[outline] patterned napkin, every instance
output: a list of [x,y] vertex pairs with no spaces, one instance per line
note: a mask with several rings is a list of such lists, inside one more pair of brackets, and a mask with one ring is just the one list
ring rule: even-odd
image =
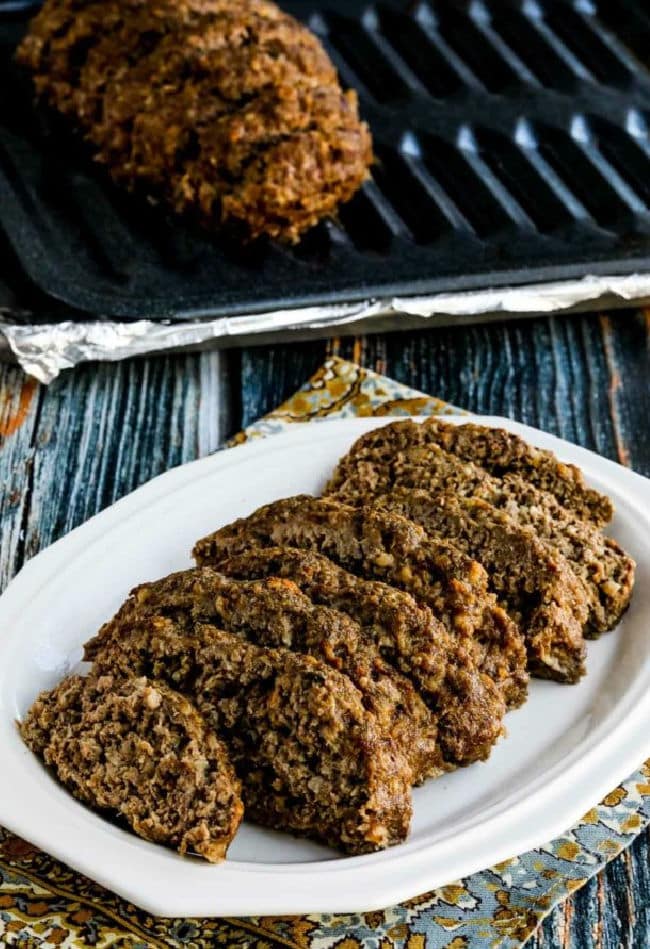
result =
[[[650,761],[608,796],[565,835],[540,848],[385,911],[343,916],[272,917],[241,920],[156,919],[0,828],[0,944],[28,949],[35,947],[69,949],[85,946],[145,949],[152,947],[185,947],[197,949],[219,946],[265,949],[276,946],[297,949],[455,949],[514,949],[523,945],[554,906],[585,884],[650,824]],[[445,403],[345,361],[331,358],[304,387],[282,406],[235,438],[233,444],[278,432],[295,423],[342,417],[442,414],[459,411]]]

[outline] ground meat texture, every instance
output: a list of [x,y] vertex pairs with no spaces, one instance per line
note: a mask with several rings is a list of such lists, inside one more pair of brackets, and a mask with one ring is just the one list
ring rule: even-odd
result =
[[575,684],[586,671],[583,629],[588,615],[587,600],[584,588],[563,558],[553,554],[529,529],[520,527],[505,513],[477,498],[461,498],[448,492],[431,493],[414,489],[397,488],[388,494],[377,496],[374,502],[378,510],[398,513],[422,525],[429,534],[453,539],[461,548],[481,562],[487,571],[492,589],[522,630],[528,652],[530,673],[537,676]]
[[378,649],[382,657],[410,679],[437,718],[440,742],[445,762],[460,765],[487,758],[499,731],[499,726],[504,710],[503,698],[491,679],[480,672],[467,645],[449,634],[427,607],[417,603],[408,593],[378,581],[367,581],[348,572],[320,554],[295,548],[259,548],[219,563],[219,572],[242,579],[280,577],[292,580],[313,602],[330,606],[349,615],[360,625],[363,639]]
[[[112,622],[104,626],[97,639],[86,646],[85,657],[91,660],[106,640],[121,634],[127,624],[152,615],[170,616],[192,628],[195,623],[204,622],[235,632],[260,645],[285,648],[312,655],[347,675],[361,692],[364,702],[410,763],[413,773],[413,783],[418,784],[447,770],[439,740],[437,720],[411,682],[383,659],[372,643],[364,643],[360,627],[345,614],[325,607],[316,607],[289,580],[238,581],[205,568],[183,572],[137,588]],[[482,756],[488,756],[491,742]]]
[[[244,634],[249,640],[268,646],[281,646],[313,655],[347,674],[363,694],[366,706],[380,718],[412,765],[414,784],[452,767],[486,759],[502,731],[501,723],[505,710],[502,698],[491,679],[480,674],[468,651],[443,632],[449,644],[449,656],[433,657],[443,669],[437,672],[435,691],[419,688],[418,680],[391,662],[394,652],[379,649],[376,638],[370,635],[344,612],[314,605],[291,580],[273,577],[261,583],[233,580],[206,567],[177,574],[137,588],[118,613],[86,647],[85,658],[91,662],[107,639],[120,635],[125,623],[143,615],[162,614],[186,623],[188,617]],[[429,666],[428,657],[420,656],[420,665]]]
[[79,800],[126,823],[139,837],[175,848],[182,853],[195,853],[214,863],[223,859],[244,813],[239,783],[224,745],[188,700],[161,683],[139,678],[106,676],[69,677],[49,692],[42,692],[19,727],[25,743],[54,771],[60,781]]
[[115,181],[190,215],[207,227],[231,223],[246,237],[268,235],[292,241],[354,195],[367,176],[373,155],[369,128],[360,121],[355,92],[342,92],[335,69],[318,39],[306,28],[265,0],[161,0],[144,4],[136,0],[46,0],[18,50],[18,60],[32,71],[38,96],[74,122]]
[[427,607],[415,601],[410,594],[382,582],[365,580],[347,571],[326,557],[313,551],[288,547],[254,548],[219,562],[218,572],[241,580],[251,580],[278,577],[290,580],[315,603],[345,612],[361,626],[365,637],[376,645],[383,657],[413,679],[421,691],[434,699],[443,684],[446,665],[459,645]]
[[588,595],[589,615],[584,635],[591,639],[615,627],[629,606],[634,586],[635,564],[615,540],[605,536],[597,526],[581,519],[563,507],[555,496],[530,484],[521,476],[513,473],[499,478],[473,462],[464,460],[435,444],[409,447],[395,452],[380,448],[349,454],[339,464],[328,486],[327,492],[362,498],[375,493],[387,493],[396,487],[417,488],[429,491],[451,491],[463,497],[479,497],[506,513],[521,525],[530,528],[570,563],[572,570],[583,580]]
[[483,568],[453,545],[430,539],[421,527],[399,516],[354,508],[335,500],[300,496],[274,502],[199,541],[194,547],[194,556],[200,565],[218,564],[222,560],[256,547],[292,546],[320,552],[346,569],[364,578],[383,581],[407,591],[430,608],[456,637],[471,645],[480,669],[496,682],[509,705],[517,705],[524,701],[527,687],[526,652],[520,632],[487,588],[488,580]]
[[156,676],[190,697],[227,746],[241,781],[247,819],[268,827],[316,839],[353,854],[376,851],[403,841],[408,834],[411,811],[411,767],[374,717],[364,706],[361,694],[348,677],[312,657],[280,649],[269,649],[251,644],[235,634],[200,625],[189,631],[171,618],[150,617],[129,626],[125,634],[107,642],[95,660],[94,669],[135,670]]
[[582,471],[575,466],[561,462],[552,452],[533,447],[517,436],[504,430],[490,428],[472,423],[457,426],[436,418],[429,418],[420,424],[409,420],[393,423],[366,433],[353,446],[348,456],[352,458],[367,453],[368,449],[377,449],[388,456],[404,449],[435,444],[466,461],[478,464],[492,474],[501,477],[511,474],[521,475],[529,484],[555,495],[561,505],[582,519],[601,527],[609,523],[613,515],[613,505],[609,498],[586,485]]

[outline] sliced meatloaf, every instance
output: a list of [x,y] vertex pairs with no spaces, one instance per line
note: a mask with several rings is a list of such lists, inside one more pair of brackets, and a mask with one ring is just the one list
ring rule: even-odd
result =
[[429,608],[419,603],[408,593],[382,582],[366,580],[344,569],[323,555],[314,551],[292,547],[253,548],[218,562],[219,573],[243,580],[279,577],[291,580],[315,603],[345,612],[361,626],[365,637],[375,643],[382,656],[410,677],[434,701],[443,684],[447,664],[452,660],[459,643],[434,616]]
[[[239,634],[260,645],[284,648],[311,655],[349,676],[362,694],[364,703],[411,764],[414,785],[429,777],[439,776],[445,768],[436,719],[410,681],[384,660],[373,646],[363,642],[360,628],[346,614],[323,607],[316,607],[290,581],[279,579],[260,581],[236,581],[204,568],[173,575],[160,581],[139,587],[114,618],[86,648],[86,658],[90,659],[100,651],[107,640],[123,634],[129,624],[152,615],[168,615],[187,625],[190,632],[196,622],[210,623]],[[191,601],[191,608],[179,605]],[[489,755],[490,744],[482,757]]]
[[96,160],[104,164],[115,181],[191,216],[208,228],[231,223],[246,237],[268,235],[293,241],[358,191],[372,161],[371,133],[359,117],[356,94],[342,91],[336,71],[319,40],[307,28],[266,0],[157,0],[156,4],[129,0],[46,0],[17,51],[18,60],[31,70],[38,96],[65,116],[84,135]]
[[268,827],[320,840],[352,854],[372,852],[403,841],[408,833],[411,814],[411,767],[372,713],[364,707],[362,695],[348,677],[311,656],[253,645],[237,635],[202,624],[190,630],[173,619],[153,616],[128,626],[123,635],[108,639],[97,654],[93,668],[146,674],[162,680],[189,696],[226,745],[241,781],[247,819]]
[[195,853],[212,862],[222,860],[244,814],[239,783],[225,747],[188,700],[162,683],[131,677],[127,670],[126,677],[111,675],[67,678],[49,692],[42,692],[19,727],[25,743],[52,769],[60,781],[75,797],[97,810],[116,816],[144,839],[174,847],[182,853]]
[[530,484],[554,495],[563,507],[581,518],[601,527],[609,523],[613,515],[613,505],[609,498],[586,485],[582,471],[575,466],[561,462],[552,452],[531,446],[518,436],[501,429],[494,429],[473,423],[455,425],[437,418],[430,418],[421,423],[405,420],[372,430],[359,438],[346,457],[355,458],[371,449],[380,451],[383,459],[389,461],[394,454],[409,448],[435,444],[466,461],[476,463],[492,474],[502,477],[511,474],[518,474]]
[[392,455],[379,448],[348,455],[339,463],[326,492],[361,498],[378,493],[386,493],[397,487],[416,488],[434,492],[451,491],[463,497],[479,497],[506,513],[521,525],[530,528],[569,562],[573,570],[584,582],[589,601],[589,616],[584,635],[591,638],[615,627],[629,606],[634,586],[635,564],[615,540],[604,535],[595,524],[583,520],[564,508],[555,496],[530,484],[522,476],[514,474],[498,477],[473,462],[465,460],[433,444],[404,448]]
[[86,646],[85,659],[92,661],[108,639],[121,635],[127,623],[150,614],[166,615],[182,622],[208,622],[241,634],[251,641],[268,646],[279,646],[311,654],[348,675],[363,694],[365,704],[383,723],[412,765],[414,784],[454,766],[486,759],[502,731],[503,700],[491,681],[481,676],[470,661],[448,671],[434,698],[414,687],[414,682],[383,657],[375,641],[344,612],[314,605],[291,580],[275,577],[260,582],[234,580],[206,567],[175,574],[165,579],[138,587],[110,623]]
[[441,743],[447,760],[460,764],[484,757],[495,734],[503,702],[491,679],[480,672],[466,644],[451,636],[443,624],[436,620],[429,608],[419,603],[407,592],[379,581],[366,580],[345,570],[322,555],[310,550],[274,547],[253,549],[219,563],[219,572],[242,579],[256,579],[275,576],[292,580],[313,602],[330,606],[347,613],[360,625],[364,638],[375,646],[383,657],[409,678],[421,693],[426,703],[437,715]]
[[517,706],[525,699],[527,685],[526,652],[520,632],[488,591],[487,575],[481,566],[452,545],[430,539],[419,526],[399,516],[350,506],[335,500],[299,496],[274,502],[197,542],[193,554],[200,565],[218,564],[221,560],[256,547],[287,545],[320,552],[349,571],[365,578],[384,581],[406,590],[430,608],[455,636],[471,645],[480,668],[499,685],[508,704]]
[[476,498],[463,498],[449,492],[431,493],[414,489],[398,488],[387,494],[377,496],[372,504],[379,510],[398,513],[422,525],[431,536],[451,539],[484,566],[488,574],[491,588],[519,626],[527,646],[530,672],[538,676],[574,683],[586,672],[583,630],[588,615],[587,598],[584,587],[563,558],[553,554],[529,529],[518,526],[507,514]]

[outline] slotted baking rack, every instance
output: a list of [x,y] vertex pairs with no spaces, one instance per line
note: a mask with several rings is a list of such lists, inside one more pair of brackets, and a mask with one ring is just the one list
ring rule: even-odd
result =
[[345,84],[356,88],[375,139],[377,160],[372,179],[335,221],[320,225],[294,249],[263,242],[242,251],[117,191],[51,118],[34,111],[29,81],[12,63],[12,53],[26,27],[30,11],[0,2],[0,224],[25,272],[41,292],[77,310],[121,319],[240,315],[361,300],[444,293],[650,271],[650,76],[646,64],[650,43],[650,12],[633,0],[496,0],[360,3],[355,0],[326,0],[322,3],[287,2],[282,5],[309,24],[328,47]]

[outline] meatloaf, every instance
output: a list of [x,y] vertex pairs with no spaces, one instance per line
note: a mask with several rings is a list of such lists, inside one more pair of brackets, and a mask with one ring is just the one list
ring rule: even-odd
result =
[[634,584],[635,564],[615,540],[604,535],[598,527],[566,510],[553,494],[536,487],[517,474],[498,477],[476,464],[444,450],[440,445],[431,443],[423,446],[410,446],[389,456],[385,449],[379,448],[348,455],[339,463],[328,486],[327,492],[363,498],[375,493],[386,493],[397,487],[415,488],[431,491],[451,491],[463,497],[478,497],[505,512],[522,526],[529,527],[545,542],[568,561],[574,571],[583,580],[588,596],[589,616],[584,636],[592,638],[615,627],[630,604]]
[[69,120],[83,134],[96,160],[104,165],[116,182],[189,216],[211,229],[227,223],[245,239],[266,235],[292,241],[353,196],[367,176],[372,159],[371,133],[359,117],[356,93],[342,90],[336,70],[318,39],[307,28],[266,0],[90,0],[46,0],[17,51],[17,59],[32,72],[37,95]]
[[429,608],[416,602],[410,594],[382,582],[365,580],[347,571],[318,552],[293,547],[254,548],[219,562],[219,573],[239,579],[260,579],[268,577],[281,577],[291,580],[315,603],[341,610],[353,618],[362,628],[366,637],[375,642],[383,657],[416,681],[422,692],[434,698],[444,682],[445,669],[457,645],[442,623],[435,618]]
[[351,572],[369,579],[381,580],[408,591],[428,606],[456,637],[471,645],[480,668],[496,682],[509,705],[516,706],[524,701],[527,688],[526,652],[521,633],[489,591],[487,575],[481,566],[452,545],[430,539],[421,527],[399,516],[350,506],[335,500],[299,496],[274,502],[197,542],[193,554],[200,565],[218,565],[220,561],[255,547],[288,545],[318,551]]
[[185,698],[161,683],[132,677],[127,670],[127,676],[73,676],[62,681],[51,691],[40,694],[19,728],[25,743],[52,769],[62,783],[75,797],[97,810],[116,816],[144,839],[174,847],[182,853],[195,853],[212,862],[222,860],[243,816],[240,787],[226,749],[193,706]]
[[163,680],[188,695],[227,746],[241,782],[247,819],[268,827],[320,840],[352,854],[372,852],[403,841],[408,833],[411,814],[411,768],[363,702],[361,694],[348,677],[312,657],[280,649],[268,649],[245,641],[241,636],[201,624],[189,631],[173,619],[153,616],[129,626],[128,633],[112,639],[98,655],[93,668],[138,672]]
[[414,489],[397,488],[388,494],[377,496],[373,503],[378,510],[398,513],[422,525],[430,535],[450,538],[486,568],[492,589],[521,629],[527,646],[529,670],[533,675],[571,683],[577,682],[586,672],[583,630],[588,615],[586,591],[563,557],[553,555],[529,529],[520,527],[506,514],[477,498],[461,498],[449,492],[431,493]]
[[436,444],[466,461],[477,463],[491,473],[498,476],[518,474],[535,487],[553,494],[564,508],[599,527],[605,526],[613,517],[613,506],[609,498],[586,485],[582,471],[574,465],[563,463],[551,452],[531,446],[518,436],[504,430],[491,428],[472,423],[454,425],[437,418],[430,418],[421,423],[405,420],[372,430],[359,438],[350,451],[348,457],[354,458],[372,449],[381,451],[384,460],[389,460],[395,453],[409,448]]
[[463,765],[485,758],[497,734],[503,711],[503,699],[491,679],[480,672],[467,645],[450,635],[443,625],[435,619],[429,608],[417,602],[406,592],[379,581],[365,580],[345,570],[322,555],[309,550],[273,547],[253,549],[219,563],[219,572],[242,579],[281,577],[291,580],[313,601],[345,612],[359,624],[365,641],[372,643],[383,657],[411,680],[437,718],[440,744],[446,762]]
[[[138,588],[114,618],[86,648],[86,659],[96,657],[107,641],[128,633],[129,624],[153,615],[170,616],[187,625],[189,633],[197,622],[209,623],[239,634],[259,645],[284,648],[311,655],[347,675],[359,689],[365,704],[411,764],[414,784],[421,784],[426,778],[440,775],[445,769],[436,719],[410,681],[384,660],[373,646],[363,642],[360,627],[345,614],[325,607],[316,607],[290,581],[279,579],[260,581],[240,581],[221,576],[208,568],[183,572]],[[491,741],[484,750],[482,757],[488,756],[492,746]],[[183,606],[189,599],[192,603],[190,608]]]
[[486,759],[501,732],[504,704],[492,681],[480,675],[474,664],[466,659],[459,668],[445,669],[445,656],[439,657],[444,679],[434,695],[416,690],[414,682],[388,661],[378,647],[377,641],[345,613],[313,604],[291,580],[275,577],[259,582],[234,580],[206,567],[175,574],[168,578],[138,587],[117,614],[86,647],[85,658],[92,662],[107,641],[123,634],[125,624],[154,613],[174,618],[181,622],[198,621],[222,626],[264,646],[279,646],[311,654],[348,675],[363,694],[365,704],[384,724],[411,763],[414,784],[454,766]]

